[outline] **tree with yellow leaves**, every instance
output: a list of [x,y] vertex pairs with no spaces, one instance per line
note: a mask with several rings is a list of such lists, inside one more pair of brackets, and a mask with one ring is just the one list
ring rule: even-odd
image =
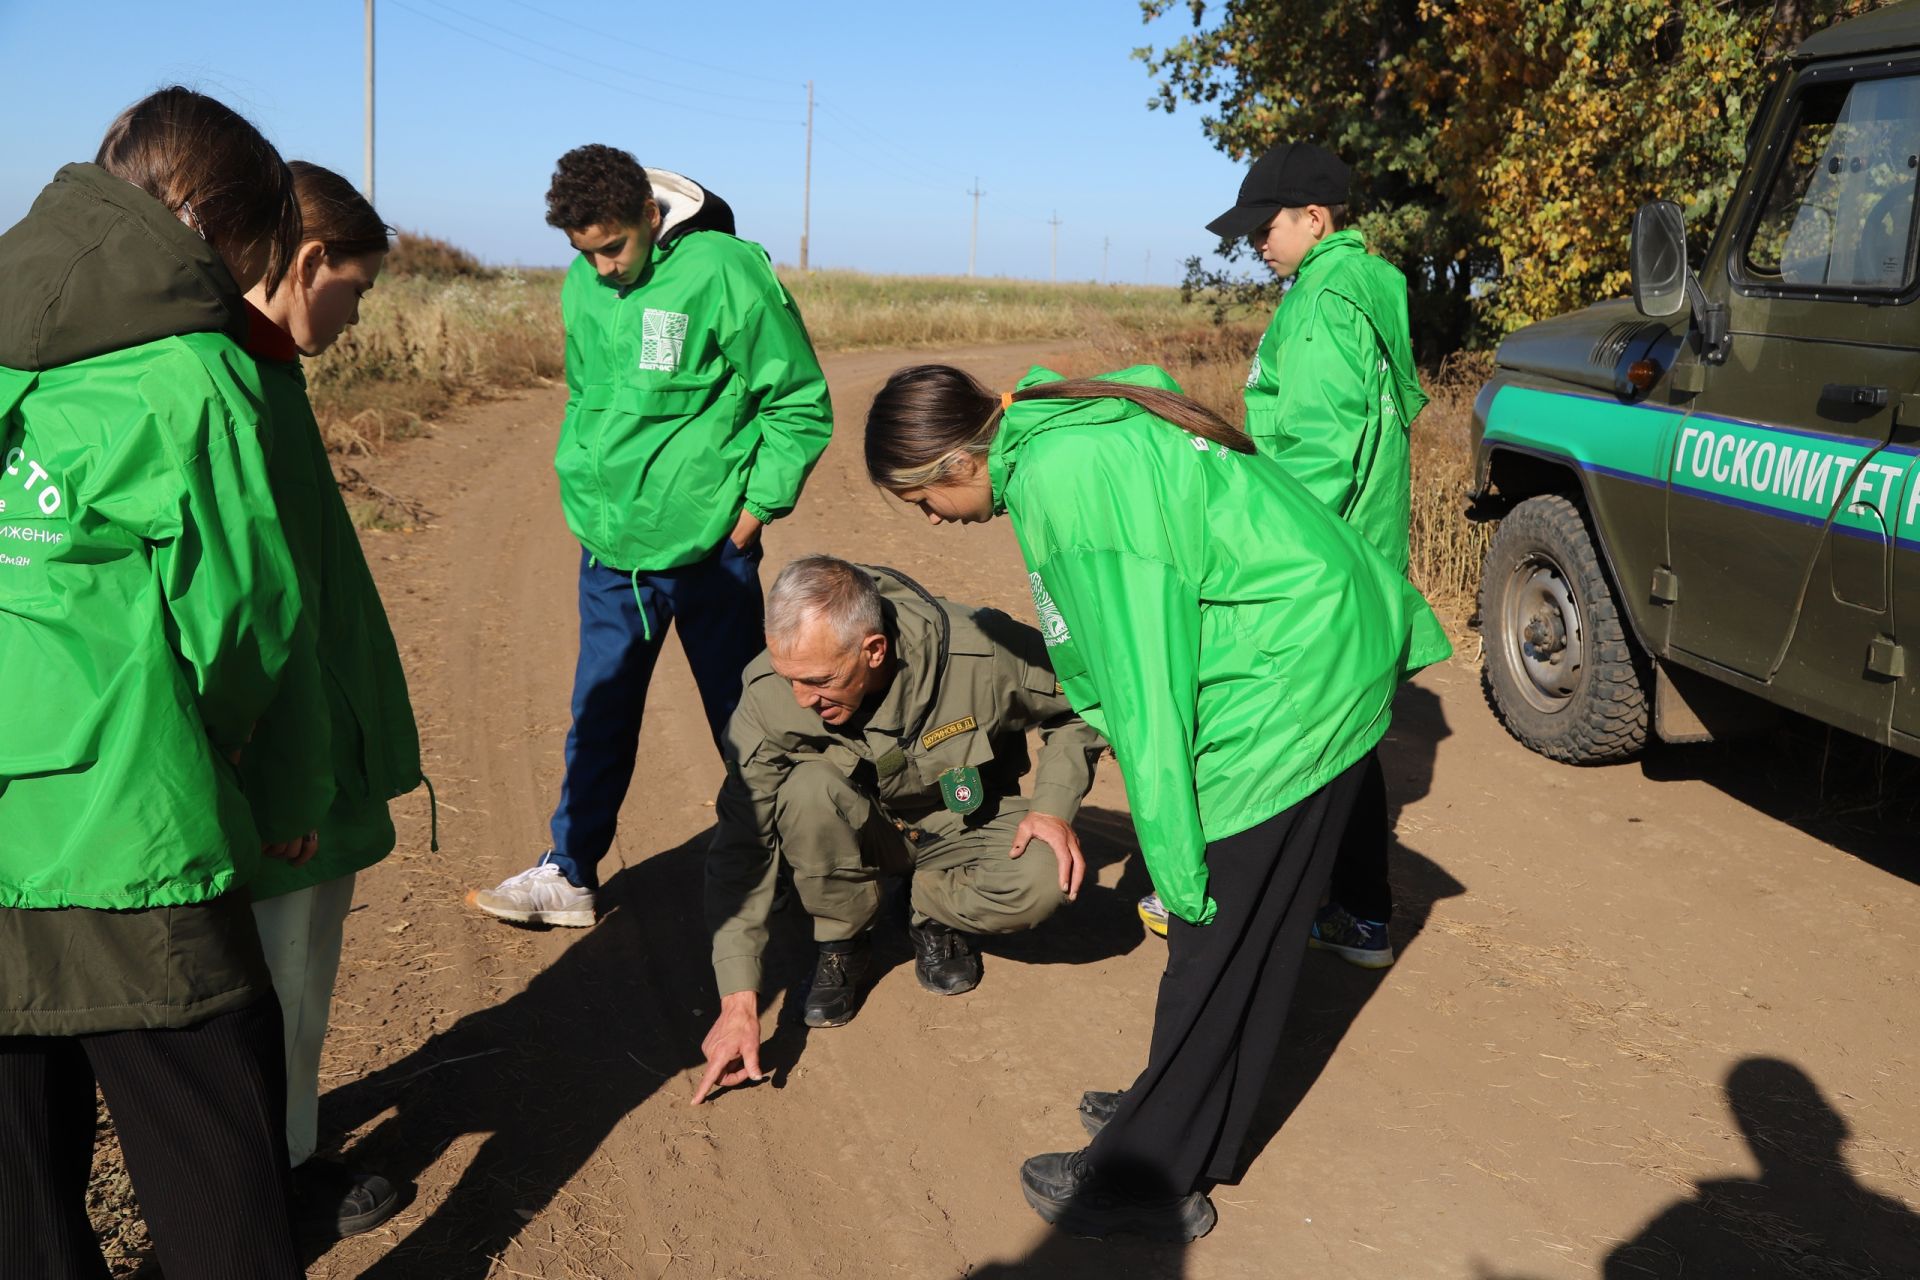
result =
[[[1277,140],[1315,140],[1338,151],[1355,166],[1359,224],[1373,246],[1408,272],[1416,341],[1427,358],[1493,339],[1522,324],[1625,291],[1628,225],[1634,207],[1654,197],[1678,201],[1702,247],[1726,205],[1744,161],[1747,132],[1781,56],[1814,29],[1877,6],[1876,0],[1326,0],[1311,5],[1255,0],[1185,0],[1195,31],[1163,47],[1136,51],[1159,83],[1154,104],[1170,112],[1183,102],[1205,106],[1204,130],[1215,147],[1249,160]],[[1189,266],[1189,287],[1218,288],[1234,282],[1195,259]],[[1148,21],[1163,18],[1177,0],[1141,0]]]

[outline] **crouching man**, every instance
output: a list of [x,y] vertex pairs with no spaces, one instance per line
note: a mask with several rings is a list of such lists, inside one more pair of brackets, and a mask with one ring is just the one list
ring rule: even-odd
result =
[[[767,650],[745,669],[742,696],[726,738],[727,777],[717,800],[717,832],[708,855],[705,897],[722,1011],[702,1045],[709,1065],[694,1102],[716,1088],[759,1077],[761,959],[781,861],[791,869],[795,897],[810,918],[819,953],[803,1015],[809,1027],[842,1026],[854,1016],[870,957],[869,938],[886,874],[910,875],[910,929],[919,984],[938,995],[959,994],[978,984],[981,964],[968,936],[1028,930],[1078,894],[1085,863],[1071,824],[1105,744],[1062,696],[1039,632],[997,611],[938,600],[898,572],[812,555],[792,563],[774,580],[765,605]],[[1031,796],[1021,794],[1031,728],[1042,742]]]

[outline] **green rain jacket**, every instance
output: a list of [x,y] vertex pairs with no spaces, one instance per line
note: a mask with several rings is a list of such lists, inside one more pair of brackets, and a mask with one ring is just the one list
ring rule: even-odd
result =
[[0,245],[0,539],[0,666],[14,692],[0,701],[0,908],[0,1004],[0,1034],[71,1034],[136,1027],[188,1026],[271,993],[242,886],[259,860],[260,839],[228,754],[242,749],[286,671],[312,661],[311,635],[302,623],[297,577],[270,495],[260,428],[265,396],[255,364],[236,343],[247,331],[243,300],[216,252],[151,197],[93,165],[67,165]]
[[584,256],[571,265],[562,292],[569,397],[555,459],[566,520],[577,540],[602,564],[624,571],[662,571],[695,562],[712,552],[744,510],[767,522],[789,513],[831,434],[832,416],[827,386],[797,309],[776,276],[763,248],[718,230],[687,229],[703,192],[682,178],[689,193],[668,197],[659,171],[650,171],[666,214],[648,265],[636,283],[623,289],[604,283]]
[[1428,399],[1419,384],[1410,343],[1406,279],[1396,267],[1368,252],[1360,232],[1348,228],[1323,239],[1307,254],[1260,343],[1246,385],[1247,431],[1262,454],[1277,460],[1324,503],[1357,529],[1404,575],[1409,561],[1410,482],[1409,428]]
[[[1386,731],[1395,689],[1411,672],[1447,657],[1451,647],[1428,605],[1400,573],[1278,465],[1198,438],[1125,400],[1098,399],[1016,401],[1005,413],[988,457],[995,507],[1010,514],[1028,567],[1038,620],[1071,704],[1114,745],[1149,874],[1169,910],[1193,924],[1209,923],[1216,907],[1207,893],[1206,844],[1249,829],[1306,798],[1366,755]],[[1141,365],[1105,377],[1178,392],[1178,384],[1159,368]],[[1058,380],[1059,375],[1036,368],[1019,385]]]
[[[310,404],[297,352],[285,334],[256,311],[249,350],[255,355],[267,399],[271,441],[269,479],[317,639],[316,694],[291,679],[258,724],[242,760],[242,781],[264,839],[287,839],[317,827],[320,839],[316,855],[301,867],[266,858],[250,888],[257,901],[363,870],[392,852],[396,838],[387,803],[422,784],[417,730],[397,646],[354,526],[339,492]],[[318,775],[300,776],[302,762],[311,765],[315,737],[327,745],[329,767]],[[325,817],[300,825],[312,812],[317,788]]]

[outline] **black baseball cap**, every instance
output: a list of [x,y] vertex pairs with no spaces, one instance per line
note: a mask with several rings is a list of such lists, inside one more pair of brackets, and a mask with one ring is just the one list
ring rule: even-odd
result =
[[1237,239],[1254,233],[1281,209],[1311,205],[1333,206],[1347,203],[1352,171],[1337,155],[1315,143],[1278,143],[1256,160],[1241,185],[1235,206],[1206,225],[1208,230],[1226,239]]

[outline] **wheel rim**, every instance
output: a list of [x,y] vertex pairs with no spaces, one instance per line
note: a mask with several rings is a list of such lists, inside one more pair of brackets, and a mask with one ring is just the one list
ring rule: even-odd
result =
[[1564,708],[1577,690],[1584,668],[1584,630],[1578,604],[1562,569],[1548,556],[1533,552],[1516,567],[1509,584],[1504,633],[1521,695],[1536,709],[1550,714]]

